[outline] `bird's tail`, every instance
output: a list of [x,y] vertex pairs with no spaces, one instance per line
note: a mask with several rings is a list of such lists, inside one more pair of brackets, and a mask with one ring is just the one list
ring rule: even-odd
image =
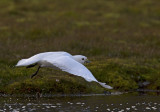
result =
[[20,59],[22,60],[18,61],[17,66],[16,64],[17,68],[19,66],[27,66],[26,61],[28,59]]
[[109,89],[113,89],[114,88],[108,85],[106,85],[106,83],[98,82],[102,87]]

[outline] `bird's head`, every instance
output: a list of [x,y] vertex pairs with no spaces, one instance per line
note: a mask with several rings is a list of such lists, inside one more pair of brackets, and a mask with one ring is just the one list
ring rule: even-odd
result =
[[88,57],[81,55],[75,55],[73,56],[74,60],[75,60],[82,64],[89,63],[91,62],[86,58]]

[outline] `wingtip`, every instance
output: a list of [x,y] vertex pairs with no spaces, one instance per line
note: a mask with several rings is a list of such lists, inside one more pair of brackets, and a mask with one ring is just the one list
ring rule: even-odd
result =
[[108,85],[105,84],[107,83],[98,82],[101,86],[107,89],[112,89],[114,88]]
[[114,88],[108,85],[106,86],[108,86],[107,89],[112,89]]

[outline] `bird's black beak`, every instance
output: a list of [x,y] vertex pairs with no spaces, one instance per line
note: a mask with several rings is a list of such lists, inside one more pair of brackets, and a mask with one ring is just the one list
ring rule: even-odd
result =
[[88,60],[86,60],[85,63],[90,63],[90,61]]

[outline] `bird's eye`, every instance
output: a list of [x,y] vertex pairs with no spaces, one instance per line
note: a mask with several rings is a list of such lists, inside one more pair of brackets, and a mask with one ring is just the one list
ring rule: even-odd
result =
[[84,58],[81,59],[84,60]]

